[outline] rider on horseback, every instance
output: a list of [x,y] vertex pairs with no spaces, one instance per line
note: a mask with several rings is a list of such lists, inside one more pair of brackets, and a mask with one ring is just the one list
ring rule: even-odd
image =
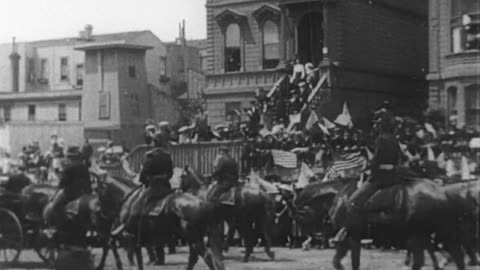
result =
[[166,196],[172,192],[172,189],[170,183],[170,179],[173,174],[173,162],[170,154],[166,148],[168,144],[168,139],[167,134],[160,132],[154,136],[154,144],[155,148],[145,154],[143,165],[140,175],[139,181],[146,187],[146,204],[144,209],[148,210],[151,206],[153,204]]
[[85,194],[91,194],[91,189],[90,174],[87,166],[82,161],[82,155],[78,147],[69,147],[67,151],[67,159],[63,167],[64,168],[60,179],[59,190],[46,207],[44,212],[44,216],[47,224],[51,226],[58,226],[63,221],[64,215],[64,209],[67,204],[68,203],[80,197]]
[[160,200],[164,198],[173,191],[170,185],[170,179],[173,174],[173,164],[171,156],[167,150],[168,142],[168,134],[159,131],[153,138],[154,149],[145,153],[139,180],[142,184],[143,188],[134,190],[126,199],[126,204],[123,206],[130,209],[120,216],[120,224],[112,230],[112,235],[118,234],[125,228],[128,233],[133,234],[138,233],[138,229],[142,227],[144,218]]
[[379,190],[392,186],[396,183],[396,169],[401,159],[402,153],[398,142],[394,134],[395,124],[395,120],[392,114],[386,110],[380,113],[379,124],[380,132],[375,143],[375,153],[372,168],[372,174],[370,179],[359,187],[350,197],[347,212],[346,226],[340,230],[335,238],[336,242],[341,242],[346,235],[347,231],[362,224],[363,217],[364,205],[371,196]]
[[217,178],[217,185],[214,186],[214,190],[210,193],[209,200],[213,201],[217,201],[219,199],[220,195],[228,191],[233,187],[238,185],[238,179],[239,175],[238,166],[237,162],[229,155],[229,148],[225,146],[221,146],[218,154],[214,162],[214,171],[212,177]]

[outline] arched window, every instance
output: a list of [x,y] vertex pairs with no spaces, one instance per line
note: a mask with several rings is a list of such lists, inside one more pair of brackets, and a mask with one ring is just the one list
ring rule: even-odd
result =
[[451,34],[452,38],[452,52],[457,53],[465,50],[480,49],[480,22],[478,18],[480,14],[480,1],[476,0],[451,0],[451,26],[452,30]]
[[478,127],[480,126],[480,85],[476,84],[474,84],[465,88],[465,92],[466,114],[466,124],[467,126]]
[[225,33],[225,50],[224,54],[225,58],[225,71],[228,72],[241,71],[241,34],[239,24],[234,23],[227,26]]
[[277,24],[270,20],[267,20],[263,25],[262,33],[263,41],[263,69],[271,69],[277,67],[279,60],[279,32]]
[[447,108],[448,116],[456,116],[457,114],[457,88],[455,87],[449,87],[447,90]]

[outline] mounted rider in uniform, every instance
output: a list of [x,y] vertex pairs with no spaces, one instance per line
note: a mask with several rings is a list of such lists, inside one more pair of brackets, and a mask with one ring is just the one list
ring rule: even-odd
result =
[[209,200],[214,201],[218,201],[220,195],[228,191],[233,187],[238,185],[239,169],[237,162],[229,155],[229,148],[225,146],[221,146],[218,154],[214,162],[214,168],[213,172],[212,177],[218,181],[214,188],[209,195]]
[[173,162],[170,154],[167,149],[168,143],[168,134],[159,131],[154,138],[154,149],[146,153],[144,159],[139,181],[146,187],[145,197],[146,195],[146,204],[144,208],[147,212],[152,205],[172,192],[172,189],[170,184],[170,180],[173,174]]
[[374,158],[372,166],[372,176],[354,192],[349,199],[347,213],[346,226],[340,230],[335,238],[336,241],[341,242],[346,235],[347,230],[354,228],[358,228],[363,223],[364,211],[364,206],[368,199],[379,190],[387,188],[398,183],[396,170],[401,160],[402,154],[399,143],[394,134],[395,126],[395,119],[389,111],[385,110],[379,114],[379,134],[376,140]]
[[59,190],[46,207],[44,213],[44,217],[48,225],[52,226],[56,226],[62,222],[63,222],[65,207],[68,203],[80,197],[85,194],[91,194],[91,189],[90,174],[88,168],[84,163],[82,157],[79,147],[69,147],[67,151],[67,159],[64,164],[60,179]]
[[170,183],[170,179],[173,174],[173,162],[170,154],[167,150],[168,142],[168,134],[160,131],[153,137],[153,143],[155,148],[145,153],[139,178],[143,188],[137,189],[131,194],[127,198],[122,210],[120,221],[121,223],[111,233],[115,235],[122,231],[125,226],[129,233],[137,233],[139,228],[141,228],[145,217],[151,211],[155,204],[168,195],[173,192]]

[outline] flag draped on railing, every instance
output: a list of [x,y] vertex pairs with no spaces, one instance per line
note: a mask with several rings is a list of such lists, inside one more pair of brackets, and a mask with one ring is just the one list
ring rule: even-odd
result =
[[334,161],[332,165],[325,176],[323,180],[325,182],[331,181],[342,175],[345,172],[349,170],[355,173],[360,173],[362,169],[366,167],[367,161],[360,151],[356,152],[345,154],[340,155],[338,159]]

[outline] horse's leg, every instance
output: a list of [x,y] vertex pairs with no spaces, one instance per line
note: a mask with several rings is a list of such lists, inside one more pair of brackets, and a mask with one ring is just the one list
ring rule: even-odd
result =
[[157,260],[157,255],[156,251],[154,247],[150,245],[148,245],[144,248],[146,248],[149,259],[148,263],[146,264],[150,265],[154,265]]
[[160,242],[156,244],[154,250],[156,254],[155,266],[156,265],[165,265],[165,253],[164,249],[165,243],[162,241],[160,241]]
[[105,262],[109,251],[109,247],[108,242],[103,246],[102,252],[102,256],[100,260],[99,264],[96,268],[96,270],[103,270],[104,266],[105,266]]
[[[194,267],[198,261],[198,254],[195,248],[192,244],[189,244],[189,253],[188,264],[186,270],[193,270],[194,268]],[[209,267],[210,269],[210,266]]]
[[263,238],[264,238],[264,248],[266,253],[272,261],[273,260],[275,259],[275,253],[271,251],[272,241],[271,231],[273,223],[272,220],[271,216],[267,214],[263,214],[265,215],[262,215],[259,221],[259,225],[257,221],[256,227],[257,225],[261,226]]
[[413,237],[409,240],[408,248],[409,249],[412,255],[413,264],[412,262],[412,270],[421,270],[424,264],[424,257],[425,243],[426,243],[425,239],[422,239],[422,237],[417,236]]
[[433,246],[433,244],[429,242],[426,247],[427,247],[427,251],[431,259],[434,270],[438,270],[442,269],[439,265],[437,258],[435,254],[434,244]]
[[349,240],[345,239],[346,240],[340,243],[337,243],[334,257],[333,258],[333,265],[334,269],[339,270],[344,270],[344,268],[341,262],[343,258],[347,255],[348,249],[349,251],[348,241]]
[[[177,237],[177,235],[173,233],[169,239],[168,244],[168,250],[169,254],[176,254]],[[157,246],[156,248],[158,249],[159,247]],[[162,248],[163,250],[163,247]]]
[[245,245],[245,252],[243,260],[244,262],[248,262],[250,256],[253,251],[254,240],[255,234],[252,228],[252,223],[246,217],[242,217],[239,225],[239,229],[241,232],[241,236],[242,234],[244,239]]
[[411,257],[412,253],[410,249],[407,248],[407,251],[404,263],[404,265],[408,267],[411,263]]
[[361,243],[361,238],[360,234],[358,234],[351,237],[349,238],[350,242],[351,254],[351,258],[352,270],[359,270],[360,268],[360,263]]
[[118,249],[115,242],[112,240],[110,243],[111,248],[114,256],[117,268],[117,270],[122,270],[123,268],[120,256],[118,252]]
[[142,247],[139,245],[138,244],[135,248],[135,253],[137,264],[137,266],[138,270],[143,270],[144,268],[142,252]]

